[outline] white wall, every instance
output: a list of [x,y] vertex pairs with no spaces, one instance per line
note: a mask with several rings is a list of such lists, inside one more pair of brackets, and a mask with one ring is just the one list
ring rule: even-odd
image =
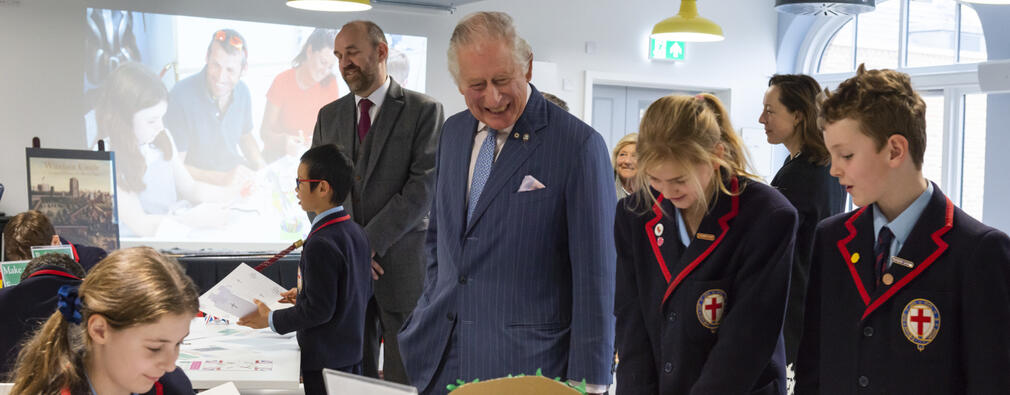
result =
[[[10,215],[27,209],[23,147],[30,145],[31,136],[39,136],[46,148],[84,148],[82,113],[84,8],[93,7],[278,23],[336,27],[352,19],[371,19],[391,33],[428,36],[427,93],[444,103],[448,115],[466,107],[447,71],[445,53],[452,28],[461,16],[477,10],[496,10],[511,13],[521,34],[533,45],[535,59],[557,64],[559,77],[568,81],[568,90],[553,92],[568,102],[574,114],[582,116],[585,71],[616,73],[666,84],[731,88],[730,111],[736,127],[756,127],[767,78],[776,71],[775,59],[777,15],[770,3],[747,0],[699,1],[700,14],[722,25],[727,38],[723,42],[688,45],[686,62],[679,63],[651,62],[646,59],[647,36],[654,23],[677,13],[679,1],[617,0],[486,0],[460,7],[455,14],[388,8],[353,14],[328,14],[289,9],[282,0],[170,0],[6,0],[0,4],[0,147],[0,180],[7,188],[0,210]],[[595,42],[595,54],[585,53],[586,41]]]

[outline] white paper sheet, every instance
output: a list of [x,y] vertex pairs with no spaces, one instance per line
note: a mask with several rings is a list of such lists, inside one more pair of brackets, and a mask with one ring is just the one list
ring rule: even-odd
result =
[[239,265],[222,280],[199,298],[200,304],[200,310],[207,314],[224,318],[232,322],[237,322],[239,318],[257,310],[252,299],[258,299],[274,310],[288,307],[292,305],[279,303],[280,295],[285,289],[270,279],[243,263]]
[[329,369],[323,369],[324,380],[328,395],[399,395],[418,394],[417,390],[413,387],[346,373]]
[[229,382],[199,393],[202,395],[241,395],[237,388],[233,382]]

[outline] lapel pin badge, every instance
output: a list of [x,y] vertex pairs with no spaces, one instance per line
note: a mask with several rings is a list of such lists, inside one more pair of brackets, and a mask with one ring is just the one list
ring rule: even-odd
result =
[[662,237],[658,237],[657,240],[657,244],[658,246],[662,246],[664,243],[664,238]]
[[529,134],[524,134],[522,139],[524,143],[529,141]]
[[851,255],[850,262],[854,264],[859,262],[860,257],[859,253],[854,253]]
[[905,267],[910,269],[914,268],[915,264],[911,261],[901,258],[900,257],[892,256],[891,258],[891,262]]
[[518,139],[519,137],[519,133],[517,132],[513,134],[513,138]]
[[658,237],[662,236],[664,231],[664,227],[662,223],[657,223],[654,228],[654,232],[656,236],[657,237]]
[[881,282],[885,285],[892,285],[894,281],[894,276],[890,273],[886,273],[882,276]]

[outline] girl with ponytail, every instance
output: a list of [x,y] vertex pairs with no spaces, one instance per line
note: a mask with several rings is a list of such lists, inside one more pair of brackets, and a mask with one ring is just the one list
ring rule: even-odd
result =
[[100,262],[91,270],[78,288],[64,286],[59,290],[58,308],[21,350],[13,374],[12,395],[92,394],[99,395],[117,395],[149,392],[166,373],[174,371],[179,346],[189,331],[189,323],[199,308],[197,289],[177,263],[146,247],[117,250]]
[[747,156],[741,140],[734,131],[724,106],[715,96],[704,94],[695,96],[665,96],[648,107],[641,123],[637,144],[638,168],[636,192],[618,205],[614,229],[618,254],[615,310],[617,317],[617,347],[622,358],[617,370],[618,394],[703,394],[724,393],[785,394],[784,354],[781,331],[787,294],[797,212],[780,193],[761,183],[747,169]]

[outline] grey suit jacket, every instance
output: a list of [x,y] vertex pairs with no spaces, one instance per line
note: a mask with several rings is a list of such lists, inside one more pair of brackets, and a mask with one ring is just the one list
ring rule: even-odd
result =
[[354,162],[354,179],[350,194],[342,204],[354,221],[363,227],[378,261],[386,273],[373,285],[378,304],[388,311],[408,312],[412,310],[421,292],[424,275],[424,242],[434,181],[434,160],[437,143],[444,119],[442,105],[426,95],[403,88],[392,79],[386,97],[364,141],[359,143],[357,135],[357,112],[354,95],[350,93],[320,109],[311,146],[332,143],[338,145]]

